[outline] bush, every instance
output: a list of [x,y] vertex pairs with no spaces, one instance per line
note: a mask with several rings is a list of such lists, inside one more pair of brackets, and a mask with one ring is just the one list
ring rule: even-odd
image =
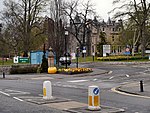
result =
[[43,54],[43,56],[42,63],[40,67],[38,68],[41,68],[39,72],[42,73],[43,72],[47,72],[48,70],[48,61],[45,57]]
[[120,61],[133,60],[143,60],[148,59],[148,56],[145,56],[143,59],[142,56],[111,56],[109,57],[97,57],[97,60],[102,61]]
[[37,72],[38,66],[31,66],[33,65],[30,66],[26,65],[28,66],[23,66],[15,65],[17,66],[12,66],[12,68],[10,70],[10,74],[23,74],[32,73],[36,73]]

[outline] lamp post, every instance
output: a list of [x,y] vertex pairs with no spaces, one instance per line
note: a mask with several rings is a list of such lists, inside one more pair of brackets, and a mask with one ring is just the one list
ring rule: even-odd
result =
[[4,54],[2,58],[3,62],[2,60],[3,70],[3,78],[5,78],[4,66]]
[[79,51],[79,47],[76,47],[76,68],[78,68],[78,61]]
[[[2,67],[3,73],[2,74],[3,78],[5,78],[4,65],[4,48],[2,48],[2,52],[3,50],[2,55]],[[3,36],[1,35],[2,27],[3,27],[1,23],[0,24],[0,36]],[[3,46],[4,46],[4,45],[3,44]]]
[[67,70],[67,40],[68,32],[65,28],[65,67]]

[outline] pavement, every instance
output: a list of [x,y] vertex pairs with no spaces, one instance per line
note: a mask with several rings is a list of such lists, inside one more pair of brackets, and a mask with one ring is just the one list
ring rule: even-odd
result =
[[124,94],[123,93],[126,95],[134,96],[139,97],[146,98],[150,98],[150,80],[146,80],[148,81],[142,81],[143,85],[141,85],[140,81],[138,82],[134,82],[129,84],[125,84],[117,87],[113,89],[116,91],[116,92]]

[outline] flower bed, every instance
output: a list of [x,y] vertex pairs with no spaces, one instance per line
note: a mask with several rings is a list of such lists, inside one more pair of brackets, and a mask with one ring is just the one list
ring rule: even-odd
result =
[[69,74],[76,74],[87,73],[92,72],[92,69],[90,68],[66,68],[68,69],[63,68],[62,69],[58,69],[58,73]]

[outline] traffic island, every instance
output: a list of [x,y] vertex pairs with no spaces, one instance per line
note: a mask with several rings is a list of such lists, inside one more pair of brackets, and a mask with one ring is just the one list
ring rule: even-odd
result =
[[70,113],[121,113],[126,111],[123,109],[113,107],[107,106],[105,106],[101,105],[101,110],[95,110],[93,111],[88,109],[87,104],[75,101],[67,101],[65,102],[60,102],[54,103],[44,104],[47,106],[51,108],[59,109],[60,110]]
[[101,106],[101,110],[97,110],[93,111],[90,110],[86,107],[75,108],[63,110],[71,113],[121,113],[126,111],[123,109],[113,107],[107,106]]
[[50,99],[43,99],[42,97],[38,98],[32,97],[34,98],[24,99],[28,102],[29,102],[40,105],[45,104],[54,103],[67,102],[72,100],[64,98],[54,97]]

